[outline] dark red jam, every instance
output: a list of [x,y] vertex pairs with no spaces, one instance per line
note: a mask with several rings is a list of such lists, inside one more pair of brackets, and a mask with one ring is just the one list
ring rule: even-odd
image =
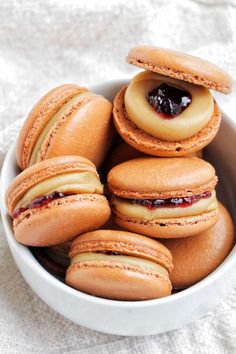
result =
[[32,201],[29,207],[29,209],[34,208],[39,208],[46,205],[47,204],[53,200],[58,199],[66,196],[64,195],[66,194],[59,192],[53,192],[52,194],[43,196],[37,198]]
[[17,218],[21,213],[28,209],[37,208],[43,207],[52,201],[56,199],[62,198],[66,196],[66,194],[60,192],[56,192],[56,191],[48,195],[42,196],[37,198],[32,201],[30,205],[26,208],[16,208],[12,214],[13,219]]
[[161,114],[164,119],[173,119],[189,106],[191,102],[191,96],[189,92],[177,88],[169,85],[165,83],[163,83],[151,91],[147,95],[147,100],[149,103],[157,112]]
[[135,204],[147,207],[149,209],[163,208],[164,207],[171,208],[182,207],[182,208],[190,206],[195,203],[201,199],[205,199],[210,197],[211,196],[211,192],[205,192],[199,195],[196,195],[189,197],[174,198],[162,199],[130,199],[131,204]]
[[16,219],[20,214],[26,210],[25,208],[18,208],[14,210],[12,214],[13,219]]
[[98,250],[100,251],[95,251],[95,253],[97,253],[109,255],[120,255],[120,253],[115,251],[105,250]]

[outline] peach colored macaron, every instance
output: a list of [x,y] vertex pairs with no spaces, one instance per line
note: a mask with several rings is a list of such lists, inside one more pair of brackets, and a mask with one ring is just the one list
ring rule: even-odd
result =
[[201,159],[194,157],[170,158],[162,158],[144,157],[131,160],[120,164],[111,169],[108,175],[108,187],[111,193],[111,204],[112,210],[115,215],[115,222],[125,229],[148,236],[158,238],[175,238],[192,236],[201,232],[214,225],[217,219],[218,209],[216,195],[214,190],[217,180],[214,169],[211,164]]
[[183,289],[193,285],[207,276],[217,268],[222,263],[229,253],[235,243],[234,226],[231,218],[225,207],[219,203],[219,218],[216,224],[212,227],[196,236],[190,238],[182,239],[163,240],[163,242],[170,251],[173,257],[174,269],[170,276],[174,289]]
[[185,156],[203,148],[213,140],[220,126],[221,116],[219,108],[209,89],[217,90],[224,93],[231,93],[232,79],[226,72],[215,65],[204,60],[187,54],[163,48],[148,46],[138,46],[129,51],[126,62],[141,67],[146,70],[135,76],[128,85],[122,87],[115,97],[113,113],[116,129],[125,141],[136,149],[150,155],[169,157]]
[[20,132],[17,144],[16,153],[17,162],[22,170],[35,163],[49,158],[64,155],[79,155],[88,158],[97,166],[101,164],[110,146],[113,132],[111,116],[112,104],[103,97],[92,92],[85,88],[79,87],[73,84],[64,84],[52,90],[38,101],[29,114]]
[[127,56],[127,62],[136,66],[167,76],[199,85],[227,94],[231,93],[232,87],[232,77],[222,69],[216,65],[204,59],[171,49],[145,45],[141,45],[135,47],[130,50]]
[[100,227],[109,219],[110,213],[110,208],[106,198],[103,194],[103,186],[101,183],[95,167],[92,162],[83,157],[75,156],[63,156],[45,160],[30,167],[18,175],[12,182],[8,188],[6,195],[6,202],[9,212],[13,218],[13,228],[15,237],[18,242],[31,246],[50,246],[59,244],[72,239],[77,235]]
[[71,262],[66,275],[66,283],[74,288],[95,296],[118,300],[144,300],[158,298],[170,295],[172,287],[169,278],[169,274],[172,269],[172,258],[168,249],[159,242],[143,236],[124,231],[106,230],[98,230],[77,237],[72,243],[70,254]]

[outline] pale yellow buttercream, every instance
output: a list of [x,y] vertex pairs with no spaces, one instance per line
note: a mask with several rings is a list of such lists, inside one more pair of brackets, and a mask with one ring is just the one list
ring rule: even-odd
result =
[[101,253],[100,253],[86,252],[88,253],[83,253],[79,254],[74,257],[73,258],[71,264],[77,264],[81,262],[110,262],[117,263],[128,264],[139,267],[146,268],[146,269],[156,271],[160,273],[165,277],[169,277],[168,271],[163,267],[160,265],[149,260],[137,257],[132,256],[120,255],[109,255]]
[[97,177],[93,173],[89,172],[77,172],[73,173],[64,174],[49,178],[44,181],[37,184],[26,192],[22,198],[17,204],[15,209],[20,208],[26,208],[30,205],[31,201],[41,196],[45,195],[49,195],[55,191],[70,194],[92,193],[103,194],[103,186]]
[[[153,136],[165,140],[172,141],[185,139],[194,135],[202,129],[208,122],[213,115],[214,107],[214,101],[210,91],[202,86],[193,84],[154,73],[149,71],[145,71],[140,73],[133,78],[126,91],[124,99],[125,101],[125,106],[128,116],[137,126],[139,128]],[[192,100],[189,106],[173,119],[163,119],[160,113],[156,112],[146,99],[147,94],[162,83],[166,83],[177,88],[188,91],[192,95]]]
[[58,112],[53,116],[45,126],[41,132],[36,142],[32,152],[29,165],[31,165],[35,164],[38,160],[38,155],[40,151],[42,145],[49,131],[64,113],[65,111],[71,107],[78,98],[82,98],[85,97],[90,96],[93,94],[90,92],[84,92],[75,96],[62,106]]

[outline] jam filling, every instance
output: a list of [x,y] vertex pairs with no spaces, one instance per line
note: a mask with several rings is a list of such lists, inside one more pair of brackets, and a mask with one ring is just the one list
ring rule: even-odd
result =
[[210,197],[211,196],[211,192],[205,192],[201,194],[188,197],[173,198],[163,199],[130,199],[131,204],[135,204],[147,207],[147,208],[152,210],[158,208],[164,208],[162,207],[169,208],[183,207],[182,208],[188,207],[197,202],[201,199],[205,199]]
[[13,211],[12,215],[13,219],[15,219],[23,212],[28,209],[37,208],[43,207],[52,201],[56,199],[62,198],[66,196],[64,193],[55,191],[56,192],[51,193],[51,194],[39,197],[33,200],[27,208],[18,208]]
[[105,250],[100,250],[98,251],[93,251],[93,253],[97,253],[109,255],[121,255],[121,253],[115,251]]
[[156,112],[160,113],[164,119],[173,119],[189,106],[191,102],[191,96],[189,92],[177,88],[169,85],[165,83],[163,83],[148,93],[146,98],[150,105],[154,108]]

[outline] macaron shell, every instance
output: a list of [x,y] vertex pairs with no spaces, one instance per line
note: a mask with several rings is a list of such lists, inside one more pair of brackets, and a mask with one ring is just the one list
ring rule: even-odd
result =
[[173,255],[174,269],[170,277],[174,288],[181,289],[191,286],[205,277],[217,268],[228,255],[235,243],[234,226],[231,218],[227,210],[219,203],[219,219],[215,225],[204,232],[190,238],[183,239],[163,240],[163,242],[169,249]]
[[105,298],[120,300],[147,300],[167,296],[171,294],[171,284],[168,278],[145,270],[141,268],[118,263],[104,262],[90,262],[86,264],[81,263],[73,265],[68,268],[66,278],[66,283],[73,287],[89,294]]
[[218,219],[218,210],[214,210],[198,215],[179,218],[165,219],[159,219],[151,221],[139,219],[129,218],[122,215],[115,215],[115,222],[120,226],[125,229],[129,231],[138,233],[147,236],[155,238],[181,238],[196,235],[206,230],[214,225]]
[[79,234],[94,230],[100,227],[109,219],[110,213],[110,207],[105,197],[101,195],[89,194],[78,194],[54,200],[45,206],[40,208],[29,209],[19,215],[21,216],[13,220],[13,228],[15,237],[17,241],[23,244],[31,246],[50,246],[59,244],[72,239]]
[[38,101],[29,114],[21,129],[17,143],[16,152],[16,156],[17,162],[21,169],[24,169],[28,167],[32,151],[37,140],[42,130],[47,123],[55,114],[61,107],[64,104],[69,100],[78,94],[89,90],[79,87],[73,84],[65,84],[55,88],[49,92]]
[[65,156],[61,157],[57,157],[41,162],[30,167],[19,174],[12,182],[8,188],[6,194],[6,202],[9,212],[12,213],[17,203],[24,194],[31,188],[35,185],[45,180],[54,176],[66,173],[75,172],[90,172],[94,174],[98,177],[96,169],[93,163],[85,158],[78,156]]
[[89,232],[80,236],[73,240],[71,247],[70,256],[72,258],[78,253],[102,251],[109,251],[116,252],[120,254],[135,256],[147,259],[162,265],[170,272],[172,268],[172,258],[171,254],[166,247],[165,247],[159,242],[155,241],[151,239],[138,234],[131,233],[126,231],[115,230],[96,230],[98,231]]
[[196,134],[189,138],[183,140],[171,142],[173,141],[162,140],[151,135],[138,128],[129,118],[125,109],[124,102],[124,96],[127,86],[124,86],[117,94],[114,101],[113,114],[114,125],[121,136],[129,145],[142,152],[150,155],[164,157],[173,157],[184,156],[202,149],[212,141],[216,135],[220,126],[221,116],[219,108],[215,101],[214,112],[210,120],[205,127]]
[[56,156],[69,155],[80,155],[89,159],[98,167],[103,161],[110,146],[113,135],[113,130],[111,116],[112,108],[112,104],[107,100],[101,96],[96,95],[92,95],[83,99],[78,98],[78,103],[73,105],[70,112],[67,110],[64,114],[51,129],[45,139],[41,148],[39,160],[40,161]]
[[109,190],[116,196],[127,198],[148,198],[155,199],[159,198],[164,199],[174,197],[183,197],[200,194],[204,192],[213,190],[216,184],[217,180],[215,176],[215,171],[212,165],[201,159],[193,157],[171,158],[142,157],[125,162],[114,167],[109,173],[107,178]]
[[137,46],[130,50],[126,59],[128,63],[144,68],[146,70],[150,70],[157,73],[199,85],[201,85],[210,89],[216,90],[226,94],[231,92],[232,88],[232,79],[230,75],[222,69],[216,65],[200,58],[187,54],[169,49],[151,46]]

